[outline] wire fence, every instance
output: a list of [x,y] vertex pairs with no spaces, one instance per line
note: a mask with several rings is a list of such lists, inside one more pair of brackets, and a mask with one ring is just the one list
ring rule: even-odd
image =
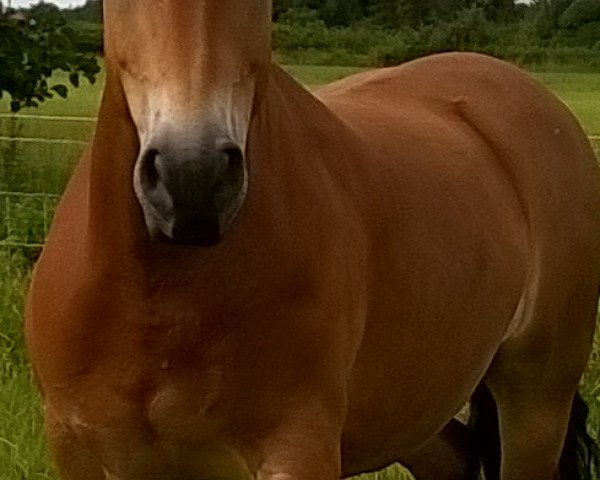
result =
[[94,126],[94,119],[70,117],[46,117],[0,114],[0,284],[6,287],[16,281],[20,281],[40,253],[56,207],[74,166],[82,152]]

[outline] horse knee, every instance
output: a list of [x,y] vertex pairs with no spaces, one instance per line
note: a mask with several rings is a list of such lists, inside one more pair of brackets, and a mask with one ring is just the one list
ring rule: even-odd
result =
[[452,420],[442,431],[411,456],[402,460],[417,480],[476,480],[478,467],[477,460],[473,455],[474,449],[474,439],[472,430],[456,420]]
[[75,436],[54,419],[51,412],[47,411],[46,420],[46,432],[50,450],[61,479],[68,480],[106,480],[106,476],[104,471],[97,458],[83,448]]

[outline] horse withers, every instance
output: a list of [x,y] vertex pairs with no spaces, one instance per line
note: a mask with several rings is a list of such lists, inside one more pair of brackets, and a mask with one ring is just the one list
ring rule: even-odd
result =
[[[315,98],[270,61],[271,2],[264,0],[105,0],[106,85],[95,136],[66,190],[33,279],[28,299],[26,329],[30,358],[43,395],[48,440],[61,477],[66,480],[332,480],[402,462],[423,480],[475,479],[482,465],[488,480],[590,479],[597,460],[597,447],[585,431],[585,406],[576,390],[590,351],[600,280],[600,175],[594,155],[579,125],[560,102],[518,68],[478,54],[445,54],[425,58],[394,68],[360,74],[326,87]],[[470,397],[474,406],[470,427],[453,418]]]

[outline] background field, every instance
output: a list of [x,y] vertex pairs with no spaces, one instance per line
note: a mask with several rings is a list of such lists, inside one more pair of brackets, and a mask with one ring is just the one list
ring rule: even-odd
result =
[[[19,246],[22,244],[41,243],[57,199],[53,196],[61,193],[70,172],[93,129],[95,116],[100,100],[102,77],[96,86],[86,85],[72,93],[68,101],[54,100],[33,111],[25,111],[18,117],[7,116],[8,106],[5,100],[0,102],[0,202],[0,241],[9,242],[15,246],[0,248],[0,480],[56,479],[50,467],[41,432],[41,418],[37,397],[32,388],[23,348],[21,318],[23,299],[32,261],[36,258],[39,249]],[[600,135],[600,74],[550,73],[544,72],[534,74],[569,105],[582,122],[589,135]],[[312,88],[356,72],[358,68],[293,66],[287,69],[302,82]],[[592,407],[591,430],[597,437],[600,424],[600,349],[597,345],[586,380],[584,391]],[[393,469],[369,479],[396,480],[405,476],[401,469]],[[7,194],[14,191],[27,192],[30,196]],[[64,82],[65,78],[55,77],[56,82]],[[5,137],[19,138],[10,142]],[[38,195],[41,191],[52,195]]]

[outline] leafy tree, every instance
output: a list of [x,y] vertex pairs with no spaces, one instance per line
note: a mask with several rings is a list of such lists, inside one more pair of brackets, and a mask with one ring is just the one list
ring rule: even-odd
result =
[[555,26],[555,20],[552,15],[551,7],[548,0],[540,0],[534,22],[534,29],[537,36],[543,39],[549,39],[553,34]]
[[420,19],[420,12],[419,7],[414,0],[377,0],[372,2],[368,5],[367,10],[376,23],[380,24],[389,28],[395,28],[404,25],[416,25]]
[[600,0],[575,0],[564,12],[560,17],[559,24],[562,27],[567,27],[580,26],[586,23],[596,21],[600,21]]
[[79,7],[74,8],[63,13],[69,18],[67,19],[79,20],[85,22],[98,24],[102,21],[102,0],[86,0],[85,4]]
[[553,16],[558,23],[558,20],[563,14],[574,2],[574,0],[553,0],[550,5],[550,9]]
[[328,25],[349,25],[360,19],[362,15],[362,8],[359,0],[324,0],[322,9],[321,10],[321,15]]
[[515,4],[514,0],[477,0],[477,5],[483,8],[487,19],[495,21],[505,21],[509,20],[514,16],[515,10]]
[[65,99],[69,93],[67,85],[50,85],[49,80],[55,71],[60,70],[69,73],[69,81],[72,87],[78,87],[82,76],[93,84],[100,69],[96,57],[96,53],[87,39],[69,26],[60,10],[52,4],[41,3],[27,11],[24,19],[17,19],[9,12],[0,14],[0,98],[6,93],[11,96],[11,111],[16,112],[25,107],[34,107],[57,94]]
[[[462,10],[478,7],[483,9],[487,19],[505,21],[511,19],[515,14],[516,9],[514,0],[320,0],[274,0],[274,15],[276,19],[286,10],[292,8],[307,8],[318,11],[320,17],[329,25],[349,25],[368,16],[375,24],[394,29],[404,26],[418,27],[425,24],[432,24],[441,20],[451,20],[457,17]],[[559,2],[566,0],[555,0]]]

